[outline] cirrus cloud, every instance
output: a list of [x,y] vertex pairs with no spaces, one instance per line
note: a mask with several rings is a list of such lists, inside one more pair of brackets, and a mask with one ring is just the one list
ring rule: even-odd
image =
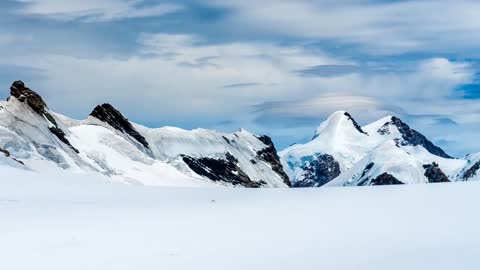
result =
[[87,22],[120,20],[121,19],[160,16],[181,10],[183,6],[177,4],[165,3],[144,6],[144,0],[131,0],[127,1],[117,0],[104,0],[100,1],[94,0],[71,1],[55,0],[15,0],[24,5],[16,11],[21,14],[26,15],[44,16],[52,19],[69,21],[72,20],[79,20]]

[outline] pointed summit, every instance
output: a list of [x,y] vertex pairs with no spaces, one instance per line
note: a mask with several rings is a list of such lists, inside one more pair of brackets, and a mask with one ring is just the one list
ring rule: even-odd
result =
[[429,152],[434,155],[445,158],[452,159],[454,158],[447,154],[441,149],[441,148],[435,145],[430,141],[422,134],[415,130],[411,128],[404,122],[399,118],[395,116],[389,116],[378,121],[370,125],[368,129],[377,128],[376,133],[383,136],[393,136],[398,145],[407,146],[422,146]]
[[19,101],[24,102],[26,101],[29,106],[38,114],[41,115],[45,112],[47,108],[46,104],[39,94],[25,86],[24,82],[20,80],[14,82],[10,88],[10,95],[18,99]]
[[359,132],[364,134],[367,135],[369,135],[364,131],[363,131],[361,127],[355,120],[348,112],[344,112],[344,114],[348,119],[349,120],[351,121],[353,125]]
[[36,92],[25,86],[24,82],[20,80],[17,81],[13,82],[10,88],[10,95],[15,98],[19,101],[28,105],[34,112],[40,116],[45,120],[47,125],[50,132],[58,138],[61,142],[65,144],[72,149],[76,153],[80,153],[70,142],[67,138],[67,135],[59,124],[55,118],[50,112],[45,102],[40,95]]
[[145,138],[135,129],[128,119],[123,116],[120,112],[111,105],[107,103],[100,105],[96,106],[90,115],[90,116],[94,117],[103,122],[109,125],[115,129],[132,137],[146,148],[148,149],[149,145]]
[[338,111],[334,113],[316,129],[313,139],[315,139],[322,134],[327,133],[333,136],[341,132],[345,132],[350,133],[348,132],[360,133],[366,135],[368,135],[348,112],[344,111]]

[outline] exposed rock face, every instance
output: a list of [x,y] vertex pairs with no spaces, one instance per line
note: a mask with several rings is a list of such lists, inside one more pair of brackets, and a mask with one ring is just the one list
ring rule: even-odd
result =
[[261,136],[257,138],[264,143],[267,147],[257,152],[257,154],[258,158],[270,164],[271,167],[273,171],[279,175],[288,186],[291,186],[291,183],[287,174],[285,173],[276,149],[270,137],[266,136]]
[[15,161],[21,164],[21,165],[25,165],[24,162],[21,161],[11,156],[10,152],[4,149],[0,148],[0,153],[2,153],[8,158],[10,158]]
[[453,159],[453,158],[444,152],[441,148],[436,146],[431,142],[423,135],[415,130],[411,128],[397,117],[393,116],[390,122],[387,123],[381,128],[376,132],[383,135],[389,133],[389,126],[392,125],[396,126],[402,135],[402,140],[397,141],[397,144],[404,146],[410,145],[413,146],[421,145],[430,153],[438,156],[446,158]]
[[204,157],[200,158],[196,158],[188,156],[183,155],[183,161],[189,166],[191,170],[198,174],[207,178],[214,181],[220,181],[233,184],[234,185],[239,185],[250,188],[258,188],[267,183],[262,181],[258,182],[253,181],[240,169],[238,165],[238,160],[234,156],[227,152],[225,155],[225,159],[219,159]]
[[338,162],[332,156],[327,154],[324,154],[319,156],[302,169],[306,172],[305,173],[303,180],[294,183],[293,187],[319,187],[324,185],[340,175],[340,166]]
[[10,88],[10,94],[17,99],[22,102],[26,102],[32,110],[36,112],[39,115],[45,117],[53,126],[49,127],[50,132],[56,136],[60,141],[70,147],[74,152],[79,153],[79,151],[74,147],[71,144],[67,138],[65,132],[60,128],[52,115],[48,111],[48,107],[39,94],[25,86],[23,81],[18,80],[14,82]]
[[78,154],[80,152],[76,148],[72,146],[68,139],[66,138],[66,134],[59,128],[55,126],[53,126],[49,128],[50,132],[54,134],[57,138],[65,144],[69,146],[72,150]]
[[372,169],[375,164],[375,163],[372,162],[367,165],[362,173],[361,178],[362,178]]
[[355,120],[348,112],[345,112],[344,114],[351,122],[352,120],[352,122],[354,126],[359,132],[364,134],[367,135],[368,135]]
[[20,81],[15,81],[10,88],[10,94],[18,99],[23,102],[26,101],[29,106],[36,112],[40,115],[41,115],[46,112],[45,111],[47,107],[46,103],[43,100],[40,95],[39,95],[34,91],[25,86],[24,82]]
[[110,104],[103,104],[95,107],[90,115],[106,123],[117,130],[123,133],[127,134],[133,138],[141,144],[148,149],[149,145],[145,138],[141,135],[123,115]]
[[375,186],[384,185],[399,185],[404,184],[393,176],[387,173],[383,173],[376,178],[371,181],[371,185]]
[[365,184],[369,179],[368,177],[364,179],[363,178],[365,177],[370,170],[374,167],[375,163],[372,162],[368,164],[364,169],[362,173],[362,174],[359,179],[363,179],[357,184],[360,186],[365,185]]
[[465,172],[462,177],[463,180],[465,181],[471,178],[477,174],[480,170],[480,161],[478,161],[471,167],[467,170]]
[[438,164],[434,162],[434,163],[422,166],[425,168],[425,174],[424,174],[427,178],[429,182],[429,183],[433,183],[450,182],[450,181],[445,173],[440,169]]

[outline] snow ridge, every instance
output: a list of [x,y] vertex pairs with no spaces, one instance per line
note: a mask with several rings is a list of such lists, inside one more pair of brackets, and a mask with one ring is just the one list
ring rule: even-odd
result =
[[[105,178],[107,182],[118,182],[141,185],[180,186],[232,186],[255,187],[288,187],[290,183],[282,167],[272,141],[267,137],[257,136],[243,130],[230,134],[201,129],[189,131],[170,127],[151,129],[131,122],[109,103],[97,106],[86,120],[78,121],[50,111],[45,101],[34,91],[25,86],[23,82],[17,81],[12,84],[10,98],[0,104],[0,149],[5,149],[11,156],[3,158],[0,154],[0,162],[22,167],[42,173],[59,170]],[[24,164],[16,163],[14,158]]]

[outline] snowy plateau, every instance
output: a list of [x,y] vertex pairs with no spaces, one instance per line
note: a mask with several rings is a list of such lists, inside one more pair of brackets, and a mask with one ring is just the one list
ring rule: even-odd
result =
[[441,184],[309,189],[242,189],[220,188],[181,188],[130,186],[116,183],[107,184],[90,177],[73,176],[62,173],[39,174],[4,167],[0,180],[0,269],[21,270],[41,269],[100,270],[162,269],[175,270],[205,269],[214,270],[275,270],[299,269],[380,270],[430,269],[441,270],[459,269],[466,270],[479,270],[480,236],[478,230],[480,223],[477,207],[480,203],[480,182],[445,183]]
[[205,129],[187,130],[171,127],[151,129],[131,122],[109,103],[96,106],[86,120],[75,120],[51,111],[41,96],[18,80],[10,86],[10,97],[0,105],[0,269],[80,269],[166,269],[171,270],[202,269],[276,269],[399,269],[479,269],[480,237],[480,219],[476,213],[480,200],[480,154],[471,154],[463,158],[454,158],[395,116],[388,116],[366,126],[360,126],[348,112],[335,112],[317,128],[311,141],[278,151],[269,137],[253,134],[243,129],[230,134]]

